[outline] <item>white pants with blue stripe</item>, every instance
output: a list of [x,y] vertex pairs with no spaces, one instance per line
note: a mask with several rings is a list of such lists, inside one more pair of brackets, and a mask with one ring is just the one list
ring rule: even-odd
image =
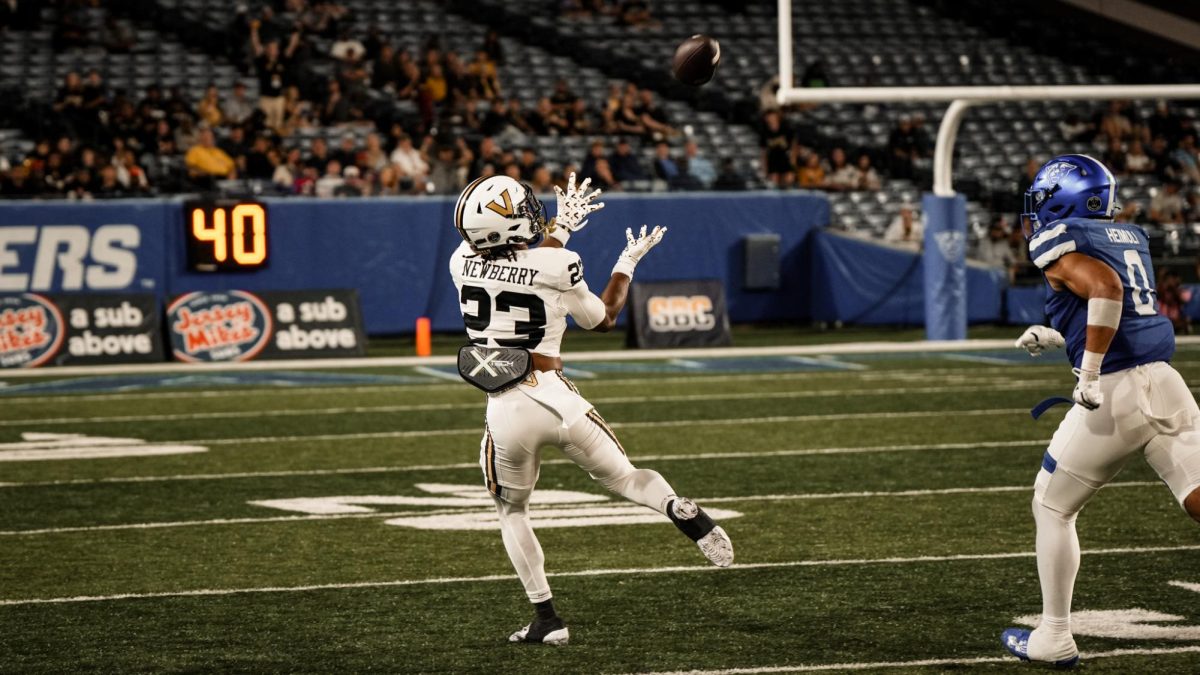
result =
[[1076,405],[1067,414],[1054,434],[1035,484],[1035,493],[1046,507],[1068,516],[1077,513],[1096,490],[1115,478],[1129,460],[1141,452],[1180,503],[1200,485],[1200,409],[1180,374],[1166,362],[1156,362],[1101,376],[1100,385],[1105,398],[1099,410],[1090,411]]

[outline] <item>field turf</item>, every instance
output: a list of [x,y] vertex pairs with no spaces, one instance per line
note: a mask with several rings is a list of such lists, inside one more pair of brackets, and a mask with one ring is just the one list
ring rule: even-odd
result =
[[[1072,376],[1061,357],[1038,360],[988,353],[580,364],[575,382],[611,424],[635,463],[661,471],[679,492],[730,514],[723,523],[736,545],[736,566],[718,571],[664,520],[644,523],[646,512],[621,506],[555,450],[546,449],[539,491],[584,501],[539,506],[565,526],[539,528],[557,604],[572,630],[572,645],[559,649],[508,645],[505,638],[532,616],[495,529],[438,529],[486,520],[490,509],[477,462],[484,398],[468,386],[413,368],[358,368],[307,374],[265,372],[151,380],[143,376],[8,380],[0,390],[0,673],[103,671],[621,673],[664,671],[792,672],[822,666],[833,672],[1014,672],[1031,667],[1006,659],[997,637],[1016,617],[1040,612],[1029,500],[1044,446],[1067,408],[1059,406],[1035,423],[1026,411],[1044,397],[1069,393]],[[1200,532],[1140,458],[1086,508],[1077,525],[1085,553],[1075,601],[1077,611],[1147,610],[1175,617],[1153,620],[1140,639],[1104,626],[1077,637],[1088,673],[1200,673]],[[161,455],[35,459],[71,448],[164,448]],[[1183,348],[1175,363],[1189,382],[1200,383],[1200,349]],[[264,505],[261,501],[345,498]],[[586,516],[605,518],[602,524],[580,525]]]

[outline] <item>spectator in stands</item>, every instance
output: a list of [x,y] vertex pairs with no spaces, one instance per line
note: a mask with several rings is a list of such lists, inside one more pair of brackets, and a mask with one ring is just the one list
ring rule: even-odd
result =
[[419,67],[413,59],[408,51],[404,50],[398,55],[399,67],[399,74],[396,80],[396,96],[398,100],[410,99],[415,101],[421,90],[422,80]]
[[201,186],[210,186],[215,178],[236,178],[236,165],[233,159],[220,148],[216,146],[214,134],[210,128],[202,127],[198,135],[198,142],[189,149],[185,157],[185,161],[191,179]]
[[538,135],[557,135],[569,133],[570,125],[566,118],[557,111],[550,98],[544,97],[539,99],[536,109],[526,118],[531,129]]
[[655,155],[653,163],[653,170],[655,178],[670,184],[678,179],[681,174],[680,168],[676,162],[671,156],[669,144],[665,141],[659,141],[655,146]]
[[315,169],[319,172],[323,172],[332,158],[329,152],[326,140],[322,137],[318,137],[312,140],[310,151],[310,155],[306,161],[306,165]]
[[64,76],[64,82],[57,95],[52,107],[54,111],[60,113],[73,126],[82,126],[83,118],[84,92],[83,82],[78,72],[70,71]]
[[900,208],[899,212],[889,225],[884,234],[884,241],[890,243],[917,249],[921,248],[923,241],[923,221],[916,215],[914,206],[909,203],[903,203]]
[[361,168],[371,172],[377,173],[389,164],[389,157],[382,147],[381,140],[378,133],[372,132],[366,136],[364,149],[358,154],[357,163]]
[[291,192],[295,189],[295,183],[300,178],[304,165],[301,151],[297,146],[288,149],[284,160],[276,165],[272,177],[272,182],[281,189]]
[[486,167],[490,166],[493,171],[498,173],[505,163],[503,157],[503,151],[492,137],[485,137],[480,140],[477,153],[475,153],[474,162],[471,166],[471,176],[476,177],[484,174]]
[[342,175],[342,165],[337,159],[332,159],[327,162],[324,174],[316,181],[315,188],[315,196],[325,198],[330,198],[335,195],[335,191],[346,182]]
[[887,146],[888,155],[890,162],[889,167],[892,175],[898,178],[911,179],[913,175],[913,162],[922,157],[923,153],[919,136],[914,127],[912,117],[905,115],[899,118],[897,125],[890,134]]
[[580,178],[591,177],[593,186],[602,189],[618,189],[616,185],[618,181],[615,177],[609,162],[605,156],[605,147],[603,141],[597,140],[590,145],[589,152],[580,167]]
[[284,122],[280,135],[285,138],[290,136],[299,130],[313,128],[316,124],[313,118],[312,106],[309,101],[301,99],[299,89],[294,86],[290,86],[285,89]]
[[[416,149],[413,144],[411,137],[407,134],[403,134],[397,140],[397,144],[390,157],[392,165],[397,169],[398,176],[402,183],[417,191],[424,191],[424,185],[430,174],[430,166],[424,152]],[[432,144],[432,136],[427,143]]]
[[1159,100],[1156,105],[1155,111],[1147,120],[1147,126],[1152,137],[1162,136],[1166,141],[1168,145],[1177,143],[1185,128],[1184,120],[1172,109],[1166,100]]
[[762,152],[761,161],[765,178],[773,185],[782,188],[789,187],[795,182],[795,173],[793,159],[793,134],[785,124],[779,111],[769,111],[763,115],[763,125],[760,132]]
[[337,149],[332,154],[332,158],[338,161],[342,168],[357,165],[358,149],[356,137],[351,133],[347,133],[342,136]]
[[486,33],[480,48],[483,51],[487,54],[490,60],[498,66],[503,66],[505,63],[504,50],[498,32],[494,29],[489,29]]
[[643,122],[639,109],[639,100],[637,88],[631,83],[626,88],[622,95],[620,105],[614,116],[615,126],[613,132],[621,134],[646,135],[648,131]]
[[1187,180],[1193,184],[1200,183],[1200,159],[1198,159],[1195,133],[1188,132],[1182,135],[1178,145],[1171,156],[1173,164],[1178,171],[1177,178]]
[[715,168],[710,160],[700,154],[699,147],[695,141],[689,139],[686,143],[684,149],[688,167],[688,173],[697,180],[704,189],[711,188],[717,177]]
[[642,88],[639,92],[639,103],[635,110],[638,116],[638,120],[649,138],[655,140],[660,140],[678,134],[677,130],[672,127],[667,113],[659,107],[651,90]]
[[348,166],[343,169],[343,183],[334,188],[333,196],[338,197],[360,197],[368,194],[370,185],[362,177],[360,169],[356,166]]
[[586,100],[582,98],[577,98],[570,108],[568,117],[569,133],[573,135],[588,135],[597,130],[594,123]]
[[1145,151],[1141,139],[1134,138],[1130,143],[1128,152],[1126,154],[1124,160],[1125,171],[1131,174],[1146,174],[1153,173],[1155,169],[1155,164],[1153,160]]
[[255,108],[246,95],[246,84],[240,81],[236,81],[233,86],[232,96],[221,106],[224,119],[231,124],[244,124],[250,119],[254,112]]
[[1018,191],[1023,201],[1023,195],[1029,189],[1041,168],[1042,163],[1037,157],[1029,157],[1021,171]]
[[386,165],[377,173],[372,192],[378,196],[394,196],[409,193],[401,185],[399,173],[394,165]]
[[840,147],[834,147],[830,153],[830,169],[823,187],[828,190],[840,191],[857,189],[859,178],[859,172],[856,167],[848,163],[845,151]]
[[552,192],[554,186],[550,171],[545,165],[539,165],[530,179],[529,182],[535,193],[540,194]]
[[370,85],[372,89],[380,90],[392,94],[396,91],[395,85],[400,75],[399,64],[396,56],[394,46],[385,43],[380,46],[379,55],[372,60]]
[[434,105],[439,104],[446,99],[448,92],[448,84],[442,66],[438,63],[433,63],[429,68],[428,73],[423,80],[421,86],[421,95]]
[[254,20],[251,24],[251,42],[259,84],[260,107],[266,119],[267,126],[275,131],[281,128],[284,120],[284,88],[288,83],[287,78],[291,61],[300,43],[300,32],[293,32],[286,48],[281,51],[278,41],[269,41],[264,44],[260,37],[261,22]]
[[[273,149],[268,138],[263,135],[255,135],[248,151],[240,164],[239,175],[243,175],[250,179],[268,181],[273,177],[275,166],[280,162],[277,154]],[[274,160],[270,157],[273,152],[276,156]]]
[[1096,132],[1095,125],[1083,119],[1077,111],[1071,111],[1066,116],[1058,125],[1062,140],[1068,143],[1076,143],[1088,141],[1095,136]]
[[721,191],[738,191],[745,190],[747,186],[746,178],[742,174],[737,168],[735,160],[731,157],[727,157],[722,160],[721,169],[713,184],[713,189]]
[[327,84],[327,92],[320,109],[319,116],[321,123],[327,126],[334,126],[347,123],[353,119],[351,102],[344,96],[340,82],[335,78],[331,78]]
[[658,26],[650,11],[649,4],[644,0],[618,0],[616,24],[618,25],[638,29]]
[[475,53],[474,58],[468,66],[467,71],[473,80],[478,91],[484,98],[492,99],[501,96],[501,90],[498,69],[485,50],[481,49]]
[[549,99],[559,115],[565,117],[567,116],[570,108],[578,96],[571,90],[566,78],[559,78],[555,83],[553,92]]
[[1107,112],[1103,115],[1098,126],[1100,132],[1110,142],[1115,139],[1121,141],[1131,136],[1132,132],[1132,123],[1126,112],[1128,102],[1115,100],[1110,102]]
[[222,125],[225,120],[224,115],[221,108],[218,88],[211,84],[206,87],[205,93],[201,101],[197,104],[196,113],[200,120],[205,123],[214,128]]
[[142,194],[150,191],[150,187],[146,172],[139,166],[133,151],[127,148],[115,154],[112,162],[117,172],[118,179],[130,194]]
[[984,264],[1005,269],[1010,283],[1014,281],[1017,261],[1009,241],[1010,237],[1009,229],[1005,218],[1002,214],[998,214],[990,226],[986,237],[982,238],[978,243],[973,257]]
[[533,180],[534,176],[538,170],[542,168],[542,164],[538,159],[536,151],[531,147],[524,147],[521,152],[521,157],[518,163],[519,173],[519,180],[528,182]]
[[99,178],[95,187],[91,193],[97,198],[104,199],[121,198],[127,196],[126,189],[118,182],[116,168],[110,164],[101,167],[99,171]]
[[825,186],[826,182],[826,174],[819,155],[814,152],[810,152],[805,155],[801,166],[797,172],[797,182],[799,187],[809,189],[817,189]]
[[496,97],[490,100],[489,108],[480,124],[480,132],[486,136],[498,137],[507,142],[514,141],[513,136],[521,137],[521,133],[512,127],[508,109],[508,104],[505,99]]
[[1182,277],[1176,272],[1167,268],[1160,270],[1156,288],[1157,301],[1159,314],[1169,318],[1176,334],[1190,334],[1190,319],[1184,309],[1186,305],[1191,299],[1191,292],[1182,287]]
[[455,146],[445,143],[438,145],[433,159],[430,163],[431,168],[427,187],[427,191],[439,194],[458,194],[465,186],[467,170],[472,165],[473,154],[464,139],[460,138],[455,141]]
[[631,182],[649,180],[649,177],[639,158],[633,149],[628,138],[622,137],[617,142],[616,149],[609,157],[608,162],[614,179],[614,183],[619,185]]
[[1119,175],[1125,173],[1126,169],[1125,151],[1121,139],[1110,137],[1105,151],[1102,155],[1102,161],[1112,172]]
[[244,165],[245,157],[249,150],[249,146],[246,141],[245,129],[239,126],[230,128],[229,132],[227,137],[218,142],[218,147],[228,155],[244,172]]
[[1184,197],[1181,193],[1181,185],[1178,180],[1170,179],[1152,196],[1150,203],[1150,221],[1157,225],[1182,223],[1186,204]]
[[880,190],[882,186],[880,177],[873,167],[870,155],[864,152],[858,158],[856,165],[858,176],[855,189],[862,190]]
[[1175,172],[1175,169],[1172,158],[1172,152],[1165,136],[1159,135],[1153,138],[1148,154],[1153,163],[1155,176],[1160,180],[1164,180]]

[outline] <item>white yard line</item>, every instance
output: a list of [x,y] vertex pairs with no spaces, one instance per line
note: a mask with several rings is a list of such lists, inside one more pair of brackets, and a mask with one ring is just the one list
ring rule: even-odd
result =
[[[320,515],[231,518],[185,521],[173,521],[13,530],[0,530],[0,537],[11,537],[103,531],[156,529],[202,526],[218,526],[348,518],[386,518],[407,515],[427,515],[433,512],[406,511],[402,512],[390,512]],[[755,495],[730,497],[696,498],[699,503],[741,503],[761,501],[816,500],[854,498],[879,498],[941,496],[1032,491],[1031,485],[892,491]],[[1127,481],[1107,484],[1105,488],[1145,487],[1156,487],[1162,483],[1145,481]]]
[[[942,386],[918,387],[842,389],[831,390],[815,389],[784,391],[690,394],[646,397],[642,396],[597,397],[588,400],[595,405],[689,402],[703,401],[896,396],[920,394],[957,393],[1034,390],[1064,384],[1059,380],[1045,380],[989,381],[985,380],[970,386]],[[264,409],[189,413],[166,413],[135,415],[32,418],[0,420],[0,427],[100,423],[162,422],[269,417],[297,417],[320,415],[336,415],[483,409],[484,402],[479,400],[468,403],[437,403],[315,408]]]
[[[384,466],[354,468],[239,472],[207,474],[179,474],[156,476],[135,476],[14,483],[0,483],[0,487],[34,487],[211,480],[390,473],[467,469],[479,469],[478,461],[461,463],[414,465]],[[771,450],[752,452],[716,452],[685,454],[638,455],[633,458],[639,462],[684,461],[698,461],[724,459],[877,453],[1045,446],[1050,442],[1046,440],[972,442],[964,443],[921,444]],[[567,459],[545,459],[541,465],[568,465],[574,463]]]
[[[933,353],[950,350],[1013,349],[1013,341],[1006,339],[984,340],[875,342],[860,342],[795,346],[745,347],[572,352],[569,357],[572,362],[599,362],[713,358],[737,358],[767,356],[803,356],[808,355]],[[41,370],[32,369],[7,371],[4,377],[24,377],[111,374],[235,371],[342,369],[454,365],[457,359],[454,355],[427,357],[396,357],[259,361],[227,363],[167,363],[60,367]],[[1176,338],[1179,344],[1200,344],[1200,336]]]
[[[587,383],[589,390],[609,386],[639,386],[682,383],[693,384],[736,382],[807,380],[833,378],[843,380],[849,377],[864,381],[906,380],[933,383],[940,381],[982,383],[992,376],[1004,376],[1000,381],[1013,381],[1025,367],[1044,372],[1060,372],[1062,376],[1051,381],[1055,384],[1069,383],[1071,377],[1065,363],[1060,370],[1048,368],[1037,362],[1000,368],[945,368],[878,370],[867,370],[851,374],[843,371],[753,373],[713,375],[702,374],[660,377],[648,373],[646,377],[609,378],[606,373]],[[183,391],[159,391],[152,389],[122,393],[91,393],[8,396],[0,396],[0,402],[7,404],[44,404],[50,402],[77,402],[138,400],[147,398],[162,399],[221,398],[260,396],[309,396],[346,393],[412,393],[423,394],[433,391],[471,392],[468,385],[455,376],[453,384],[365,384],[354,386],[305,385],[258,388],[198,389]],[[1173,363],[1177,371],[1200,367],[1200,362]],[[9,374],[0,370],[0,380]]]
[[[990,656],[970,658],[948,658],[885,662],[850,662],[846,663],[751,667],[708,670],[657,671],[640,675],[741,675],[815,672],[872,670],[953,666],[966,666],[996,663],[1010,663],[1016,666],[1020,663],[1012,656]],[[1127,656],[1148,656],[1190,653],[1200,653],[1200,646],[1191,645],[1178,647],[1118,649],[1098,652],[1081,652],[1081,661],[1086,662],[1091,660]]]
[[959,354],[950,353],[948,354],[939,354],[940,358],[948,360],[975,363],[980,363],[990,365],[1005,365],[1014,364],[1013,360],[1001,358],[977,355]]
[[[297,586],[182,590],[164,592],[40,598],[21,598],[0,600],[0,606],[20,606],[42,604],[65,604],[106,601],[272,593],[280,593],[472,583],[515,580],[514,574],[466,577],[452,577],[303,585]],[[738,563],[729,568],[718,568],[714,566],[682,566],[614,569],[596,569],[567,572],[552,572],[546,576],[555,578],[668,574],[740,570],[822,567],[919,564],[1034,558],[1033,550],[1015,552],[864,559],[841,559],[751,563]],[[1199,545],[1116,548],[1083,550],[1082,555],[1119,555],[1200,551]]]
[[[869,412],[865,413],[844,413],[744,418],[729,418],[686,420],[670,420],[609,423],[610,428],[616,429],[722,426],[839,421],[862,419],[896,419],[959,416],[977,417],[1028,414],[1028,408],[1007,408],[1001,409],[906,411]],[[479,427],[419,430],[283,436],[266,436],[235,438],[210,438],[186,440],[156,439],[157,442],[212,446],[221,445],[243,445],[273,443],[320,442],[329,441],[416,438],[462,435],[479,435],[483,432]]]

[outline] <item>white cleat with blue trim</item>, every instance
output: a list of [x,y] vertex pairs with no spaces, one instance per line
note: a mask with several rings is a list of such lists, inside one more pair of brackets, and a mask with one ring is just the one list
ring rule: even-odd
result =
[[1002,643],[1009,653],[1023,661],[1029,661],[1050,664],[1058,668],[1068,669],[1076,666],[1081,659],[1072,639],[1068,652],[1073,654],[1060,658],[1049,657],[1040,659],[1036,653],[1033,657],[1029,653],[1029,644],[1032,631],[1027,629],[1017,628],[1011,628],[1002,632],[1001,639]]

